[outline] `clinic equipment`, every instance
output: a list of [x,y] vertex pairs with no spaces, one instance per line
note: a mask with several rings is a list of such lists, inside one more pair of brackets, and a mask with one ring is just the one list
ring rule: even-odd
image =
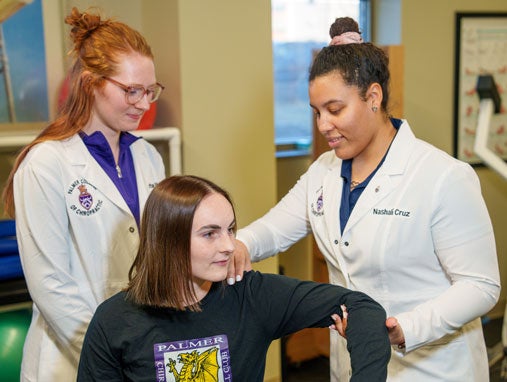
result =
[[490,149],[487,145],[490,124],[493,114],[499,113],[501,108],[501,101],[497,87],[494,81],[493,76],[488,74],[479,76],[476,87],[480,100],[478,123],[476,131],[476,136],[474,146],[474,150],[479,157],[490,167],[500,174],[505,179],[507,179],[507,163]]

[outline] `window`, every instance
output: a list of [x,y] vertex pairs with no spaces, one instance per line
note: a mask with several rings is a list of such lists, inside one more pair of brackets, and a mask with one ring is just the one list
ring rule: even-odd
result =
[[369,2],[364,0],[272,0],[272,34],[274,69],[275,129],[275,143],[277,147],[277,156],[307,155],[310,150],[312,139],[312,114],[308,98],[308,73],[313,53],[329,43],[329,28],[337,17],[349,16],[358,21],[364,39],[369,41]]

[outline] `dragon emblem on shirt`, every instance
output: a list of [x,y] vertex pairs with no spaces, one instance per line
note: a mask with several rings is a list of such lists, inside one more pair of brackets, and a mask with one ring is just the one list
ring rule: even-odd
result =
[[178,361],[183,364],[179,372],[176,368],[177,361],[171,358],[170,357],[166,366],[167,366],[174,377],[176,382],[217,382],[219,368],[217,356],[217,348],[211,348],[200,353],[196,350],[186,353],[180,353],[178,356]]

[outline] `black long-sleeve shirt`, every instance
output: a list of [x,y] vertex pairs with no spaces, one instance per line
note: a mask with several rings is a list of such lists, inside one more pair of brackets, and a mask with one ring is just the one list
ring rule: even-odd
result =
[[266,274],[252,271],[245,274],[243,281],[229,287],[216,282],[201,303],[202,312],[177,311],[172,309],[156,309],[137,306],[126,300],[125,292],[119,293],[100,305],[88,329],[83,346],[79,368],[78,381],[187,381],[198,376],[205,380],[212,375],[218,381],[263,381],[267,350],[273,340],[307,327],[327,327],[332,323],[331,314],[341,312],[340,305],[345,304],[349,313],[347,340],[352,363],[351,381],[386,381],[387,365],[390,358],[390,345],[385,324],[386,314],[382,307],[365,294],[348,290],[339,286],[298,280],[278,275]]

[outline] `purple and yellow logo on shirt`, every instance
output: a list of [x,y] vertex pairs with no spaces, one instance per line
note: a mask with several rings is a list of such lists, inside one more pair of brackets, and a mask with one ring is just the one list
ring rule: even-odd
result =
[[156,381],[161,382],[189,382],[193,381],[212,382],[227,382],[232,381],[232,373],[230,365],[230,358],[227,337],[224,335],[217,335],[211,337],[162,343],[158,343],[154,345],[154,351],[156,375]]

